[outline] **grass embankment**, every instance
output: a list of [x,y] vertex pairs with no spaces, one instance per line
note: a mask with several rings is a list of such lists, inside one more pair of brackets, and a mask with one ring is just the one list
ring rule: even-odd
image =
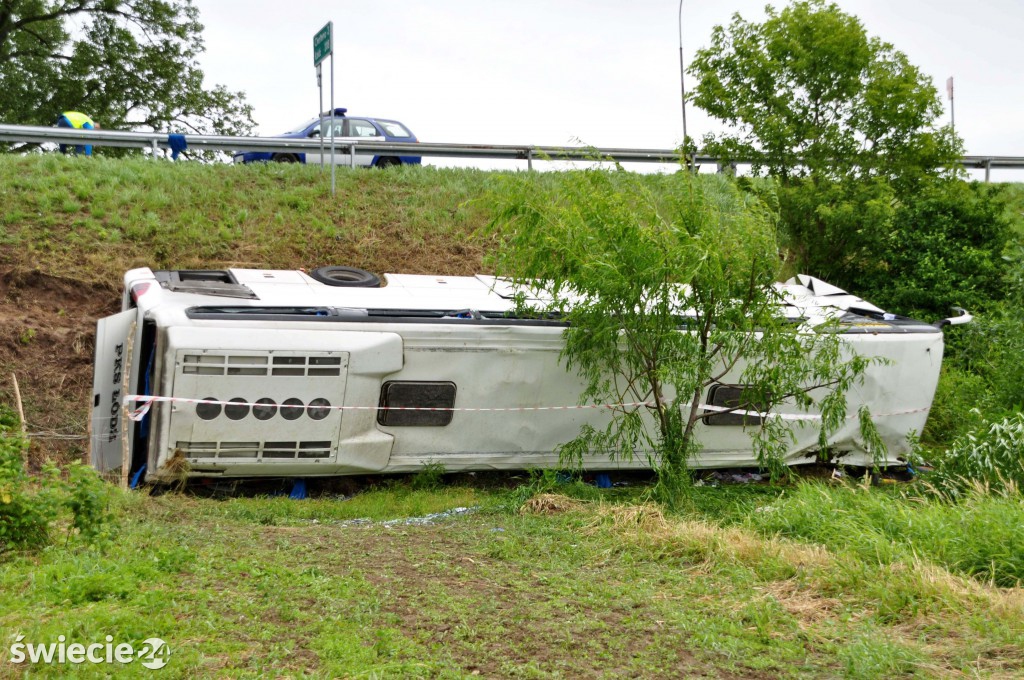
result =
[[[643,490],[568,488],[585,501],[543,495],[517,510],[541,485],[512,492],[452,484],[429,492],[398,482],[345,499],[239,498],[221,501],[182,496],[116,495],[114,535],[108,543],[88,549],[59,523],[49,549],[0,552],[0,677],[19,675],[27,668],[10,664],[9,648],[19,633],[26,643],[79,642],[166,640],[173,656],[161,673],[173,677],[431,677],[626,677],[1018,676],[1024,672],[1024,597],[1021,592],[1024,510],[1019,496],[969,496],[952,505],[889,490],[821,486],[694,488],[688,512],[669,518],[643,500]],[[285,165],[229,167],[147,161],[0,156],[0,403],[12,404],[7,373],[18,372],[30,424],[83,435],[91,376],[91,323],[118,305],[116,289],[127,268],[309,267],[342,263],[380,272],[469,274],[481,270],[486,247],[471,236],[491,215],[485,197],[496,176],[478,171],[405,168],[379,172],[339,170],[337,198],[317,169]],[[473,505],[478,511],[424,525],[385,522]],[[78,665],[78,675],[150,674],[136,662],[128,666]],[[36,666],[30,672],[64,676],[69,666]]]
[[480,271],[483,247],[469,237],[489,216],[479,199],[495,175],[484,171],[401,167],[379,172],[338,168],[336,197],[331,197],[329,177],[317,168],[288,164],[243,167],[47,155],[23,157],[0,156],[0,265],[36,269],[51,275],[117,287],[125,270],[142,265],[154,268],[215,268],[223,266],[291,269],[341,263],[377,272],[471,274]]
[[[1,675],[12,674],[6,636],[22,634],[26,642],[115,640],[135,643],[158,636],[171,647],[168,677],[245,677],[314,675],[321,677],[590,677],[893,677],[897,675],[1012,675],[1024,671],[1024,599],[1019,589],[1004,590],[952,573],[926,560],[875,558],[870,551],[813,545],[764,535],[746,525],[721,526],[698,509],[721,507],[720,489],[695,490],[695,513],[671,519],[626,491],[586,492],[592,498],[604,493],[605,502],[538,495],[520,512],[510,511],[517,494],[456,486],[425,492],[398,483],[345,500],[236,499],[219,501],[177,496],[119,498],[120,530],[103,551],[59,545],[37,554],[8,554],[0,565]],[[865,491],[833,492],[823,487],[806,498],[771,500],[778,492],[731,490],[731,499],[788,516],[787,504],[834,498]],[[381,521],[474,505],[477,512],[424,525]],[[85,665],[77,670],[96,676],[118,667]],[[846,525],[851,536],[874,529],[852,521]],[[68,669],[59,665],[32,670],[57,676]],[[115,672],[149,673],[136,662]],[[1012,515],[1019,524],[1024,518],[1019,501]]]

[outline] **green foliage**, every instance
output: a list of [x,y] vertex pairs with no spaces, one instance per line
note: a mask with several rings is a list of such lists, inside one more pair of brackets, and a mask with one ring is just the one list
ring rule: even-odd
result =
[[972,323],[946,330],[947,352],[937,394],[925,433],[926,441],[947,445],[971,432],[982,433],[993,423],[1024,411],[1024,345],[1024,262],[1018,253],[1024,251],[1019,232],[1010,234],[1011,244],[1003,258],[1006,268],[999,300],[977,315]]
[[773,503],[761,507],[749,516],[748,525],[763,533],[819,543],[839,552],[852,554],[869,563],[884,564],[921,559],[940,565],[954,572],[994,582],[1005,587],[1018,586],[1024,579],[1024,496],[968,492],[955,504],[936,497],[913,498],[881,493],[862,487],[845,485],[828,487],[813,483],[802,483],[792,492]]
[[980,423],[983,419],[982,414],[998,409],[993,405],[991,387],[982,376],[955,366],[953,361],[947,359],[942,367],[936,392],[922,438],[924,442],[941,445],[948,444]]
[[[990,489],[1015,491],[1024,490],[1024,413],[1019,412],[994,422],[984,421],[956,439],[948,450],[940,454],[934,462],[936,468],[928,480],[941,490],[954,496],[980,484]],[[975,418],[980,420],[981,414],[975,410]]]
[[891,45],[867,34],[859,19],[822,0],[797,1],[780,12],[768,7],[766,21],[752,24],[736,14],[728,27],[715,27],[710,47],[700,50],[690,69],[699,81],[693,91],[694,102],[732,127],[727,133],[704,138],[704,153],[749,160],[779,179],[778,196],[783,239],[797,270],[820,277],[900,314],[944,318],[953,304],[977,311],[999,299],[1005,265],[1001,258],[1008,234],[1003,204],[995,190],[946,178],[962,148],[952,129],[935,127],[943,106],[932,81]]
[[414,490],[425,491],[435,490],[439,488],[443,485],[445,470],[443,463],[431,461],[427,463],[417,472],[411,477],[411,485]]
[[25,470],[23,456],[29,443],[18,435],[16,428],[16,421],[9,409],[0,405],[0,550],[40,548],[50,542],[55,522],[67,511],[71,513],[69,531],[74,531],[86,545],[100,543],[108,536],[113,517],[109,510],[111,491],[94,470],[77,463],[68,467],[68,481],[63,481],[59,468],[47,463],[39,476],[31,477]]
[[1013,233],[1006,215],[1003,188],[945,178],[921,179],[905,190],[880,177],[833,180],[809,177],[781,181],[777,188],[784,244],[799,271],[813,274],[895,312],[932,320],[950,316],[950,307],[959,306],[976,313],[992,309],[1006,293],[1004,278],[1013,266],[1003,253]]
[[[1024,285],[1020,282],[1024,276],[1024,262],[1018,257],[1008,256],[1008,271],[1005,278],[1004,301],[978,316],[973,323],[959,328],[951,340],[951,360],[958,366],[982,378],[991,393],[990,401],[997,409],[987,411],[991,415],[1024,410],[1024,355]],[[1024,246],[1017,242],[1014,247],[1024,250]]]
[[[574,465],[589,451],[607,451],[614,459],[646,455],[662,476],[663,486],[677,491],[691,456],[698,450],[698,425],[709,415],[701,407],[703,393],[715,383],[745,384],[744,404],[758,404],[766,413],[783,400],[823,411],[822,443],[845,416],[845,393],[867,366],[863,358],[846,356],[838,334],[810,332],[778,316],[778,293],[774,286],[779,261],[772,214],[760,200],[721,177],[697,177],[685,171],[662,177],[654,186],[627,172],[595,170],[567,173],[543,185],[516,177],[506,182],[491,229],[504,239],[495,259],[497,272],[519,284],[520,313],[556,316],[567,322],[563,360],[586,381],[580,403],[617,404],[606,429],[583,428],[579,437],[561,448],[563,461]],[[750,429],[760,462],[778,476],[784,473],[782,454],[791,431],[771,419],[763,427]],[[824,397],[812,398],[810,389],[828,386]]]
[[691,94],[695,104],[732,127],[732,132],[704,138],[704,151],[727,157],[755,160],[772,174],[785,178],[807,174],[831,178],[878,176],[894,178],[931,172],[955,160],[960,147],[951,130],[937,130],[931,127],[943,108],[931,80],[890,44],[868,36],[860,20],[821,0],[797,1],[780,12],[769,6],[764,23],[750,23],[736,13],[728,27],[714,27],[710,47],[699,50],[689,69],[698,81]]
[[857,266],[837,285],[857,285],[859,293],[879,305],[905,314],[935,319],[949,316],[951,306],[963,307],[976,314],[988,310],[1005,295],[1004,277],[1008,263],[1002,255],[1010,235],[1010,226],[1004,215],[1001,187],[953,180],[935,180],[919,183],[912,192],[906,192],[901,196],[888,229],[874,235],[858,255]]
[[881,178],[835,180],[812,178],[792,178],[779,184],[778,190],[782,240],[800,273],[807,273],[859,294],[863,290],[858,277],[866,267],[877,266],[886,252],[878,247],[891,229],[895,211],[895,195],[888,182]]
[[50,528],[59,511],[59,498],[53,491],[54,476],[51,469],[47,469],[37,482],[31,479],[24,469],[23,455],[28,443],[17,435],[9,412],[0,406],[0,416],[5,422],[0,422],[0,553],[10,548],[33,548],[46,544],[50,536]]
[[231,92],[221,85],[205,88],[197,59],[204,49],[198,9],[188,0],[84,0],[69,3],[38,0],[15,0],[0,7],[0,108],[0,119],[10,123],[52,125],[63,111],[81,110],[106,129],[179,130],[192,133],[245,134],[252,129],[251,110],[241,93]]
[[519,485],[504,495],[503,500],[497,505],[503,512],[514,513],[519,511],[526,502],[537,495],[553,493],[581,500],[594,501],[602,498],[601,491],[594,486],[583,482],[578,475],[569,472],[550,469],[535,469],[528,470],[529,477],[527,482]]
[[72,514],[71,526],[87,544],[100,543],[109,537],[114,518],[110,509],[111,497],[111,490],[109,486],[94,469],[75,461],[68,468],[68,491],[65,504]]

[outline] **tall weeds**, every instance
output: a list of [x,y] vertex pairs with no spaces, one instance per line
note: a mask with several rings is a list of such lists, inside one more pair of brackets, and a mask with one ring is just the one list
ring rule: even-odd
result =
[[787,496],[759,508],[746,522],[758,532],[818,543],[838,552],[851,553],[868,563],[889,564],[919,560],[941,566],[950,571],[1006,587],[1019,586],[1024,580],[1024,499],[1011,486],[1000,492],[981,486],[965,491],[953,503],[938,494],[913,495],[906,493],[889,494],[856,486],[825,487],[819,484],[803,483]]

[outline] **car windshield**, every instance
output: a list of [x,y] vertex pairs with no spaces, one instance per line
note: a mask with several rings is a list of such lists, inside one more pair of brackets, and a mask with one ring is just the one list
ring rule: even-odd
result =
[[307,128],[320,120],[317,116],[317,118],[313,118],[306,121],[301,124],[293,129],[289,130],[282,134],[294,134],[302,132]]
[[386,121],[377,119],[377,123],[383,127],[388,135],[394,137],[409,137],[413,136],[411,132],[401,124],[395,121]]

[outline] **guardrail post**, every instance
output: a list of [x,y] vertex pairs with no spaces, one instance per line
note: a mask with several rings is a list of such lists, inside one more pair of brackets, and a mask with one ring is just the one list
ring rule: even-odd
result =
[[151,139],[152,159],[157,160],[158,158],[158,146],[156,138],[155,137]]
[[351,169],[356,167],[355,152],[355,143],[349,144],[349,158],[350,164]]
[[985,183],[989,183],[990,179],[990,172],[992,159],[988,158],[985,162]]
[[533,156],[533,150],[528,148],[527,151],[528,171],[533,171],[533,162],[532,164]]

